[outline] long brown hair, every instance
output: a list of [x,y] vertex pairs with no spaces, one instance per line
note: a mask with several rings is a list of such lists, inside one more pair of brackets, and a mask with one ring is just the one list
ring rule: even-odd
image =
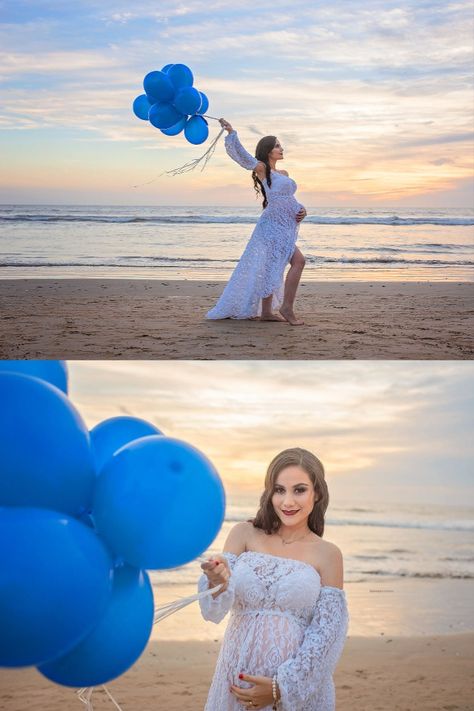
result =
[[288,466],[300,466],[308,475],[313,485],[316,498],[313,509],[308,518],[308,528],[322,538],[324,531],[324,516],[329,503],[329,495],[325,477],[324,467],[319,459],[313,453],[301,448],[291,448],[283,451],[274,457],[269,466],[265,478],[264,491],[260,500],[260,507],[255,517],[252,521],[254,527],[264,530],[269,535],[279,530],[281,522],[275,511],[271,500],[275,490],[276,482],[279,473]]
[[[264,136],[258,143],[256,147],[255,154],[256,159],[264,163],[266,167],[266,178],[268,186],[271,187],[271,170],[268,158],[269,155],[275,146],[277,140],[275,136]],[[258,177],[255,171],[253,171],[252,176],[256,193],[258,198],[260,192],[263,196],[263,210],[267,205],[268,203],[265,190],[263,184]]]

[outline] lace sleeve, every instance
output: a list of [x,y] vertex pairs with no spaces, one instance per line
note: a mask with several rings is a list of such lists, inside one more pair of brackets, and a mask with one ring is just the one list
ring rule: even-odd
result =
[[[325,693],[324,687],[330,679],[344,647],[348,624],[348,611],[344,592],[338,588],[327,586],[322,586],[313,618],[305,633],[302,643],[294,657],[289,659],[277,668],[277,678],[281,696],[281,711],[304,711],[313,707],[315,695],[319,697]],[[330,701],[328,705],[321,704],[321,708],[330,710],[333,706]]]
[[[224,553],[230,566],[231,574],[227,589],[215,598],[209,595],[199,600],[202,617],[206,620],[218,623],[220,623],[232,606],[234,599],[234,579],[232,573],[233,568],[238,557],[231,553]],[[208,589],[208,579],[206,575],[202,574],[198,581],[198,591],[202,592]]]
[[235,130],[225,136],[225,147],[229,156],[240,165],[249,170],[254,170],[258,163],[257,159],[251,156],[242,145],[240,142],[236,131]]

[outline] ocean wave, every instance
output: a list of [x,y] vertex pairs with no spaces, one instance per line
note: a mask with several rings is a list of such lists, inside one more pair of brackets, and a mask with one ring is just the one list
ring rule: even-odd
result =
[[[349,245],[344,245],[340,247],[340,251],[348,250],[355,252],[384,252],[396,254],[404,253],[408,252],[425,254],[426,253],[448,252],[450,251],[454,252],[465,251],[469,253],[473,252],[473,244],[439,243],[414,243],[412,244],[400,244],[396,246],[363,246],[361,247]],[[327,248],[334,250],[332,245]]]
[[127,259],[132,261],[122,262],[123,257],[118,257],[113,261],[108,260],[90,262],[85,260],[81,261],[35,261],[27,262],[16,260],[0,260],[0,267],[17,267],[26,268],[49,267],[95,267],[99,268],[103,267],[120,269],[123,268],[135,268],[139,267],[152,268],[168,267],[175,264],[182,265],[191,266],[195,263],[210,263],[232,264],[237,262],[237,260],[226,259],[198,258],[162,257],[128,257]]
[[181,216],[152,216],[148,217],[126,216],[79,215],[13,215],[11,216],[0,216],[0,222],[39,222],[56,223],[60,222],[89,223],[132,224],[136,223],[143,224],[247,224],[255,224],[259,216],[221,216],[203,215]]
[[[219,259],[200,257],[137,256],[118,256],[110,260],[98,258],[95,262],[86,257],[82,260],[67,260],[63,261],[41,260],[25,261],[27,260],[3,258],[0,262],[0,267],[19,267],[24,268],[47,267],[88,267],[133,268],[141,267],[150,268],[170,267],[174,265],[191,267],[196,264],[202,265],[226,264],[230,267],[236,264],[238,260],[229,258]],[[306,260],[308,264],[319,266],[330,264],[341,265],[385,265],[396,266],[400,265],[424,267],[463,267],[474,266],[474,260],[408,259],[392,257],[370,257],[366,258],[346,257],[325,257],[317,255],[307,255]]]
[[447,571],[439,572],[423,572],[417,571],[413,572],[404,570],[361,570],[360,574],[365,575],[378,576],[383,577],[425,579],[474,579],[474,574],[466,572],[451,572]]
[[[469,520],[463,521],[414,521],[392,520],[379,520],[367,518],[327,517],[326,521],[326,525],[339,526],[361,526],[406,529],[417,529],[463,531],[474,531],[474,522]],[[251,516],[235,513],[226,518],[226,522],[232,523],[250,520]],[[406,552],[402,549],[393,549],[399,552]]]
[[[154,215],[148,216],[124,215],[110,215],[90,214],[86,215],[70,214],[28,213],[0,214],[0,223],[22,222],[45,223],[71,222],[75,223],[162,224],[255,224],[259,215]],[[305,223],[324,225],[372,225],[405,226],[424,225],[453,226],[474,226],[474,218],[466,217],[460,218],[424,216],[420,217],[402,217],[395,215],[389,217],[349,216],[345,217],[341,216],[336,217],[309,215],[305,218]]]
[[381,256],[364,258],[360,257],[326,257],[318,255],[310,255],[305,255],[306,261],[311,264],[327,264],[331,263],[344,264],[385,264],[394,265],[401,264],[423,266],[470,266],[474,265],[474,260],[455,260],[433,259],[409,259],[398,257]]

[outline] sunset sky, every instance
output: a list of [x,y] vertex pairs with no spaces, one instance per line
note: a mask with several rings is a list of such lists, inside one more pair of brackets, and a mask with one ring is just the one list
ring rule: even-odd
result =
[[132,414],[154,423],[167,435],[183,439],[198,447],[215,463],[229,492],[260,492],[267,465],[276,453],[287,447],[301,446],[315,452],[324,462],[332,494],[355,502],[382,501],[472,505],[474,500],[472,420],[473,411],[474,367],[471,362],[325,362],[231,361],[81,362],[69,363],[71,398],[90,428],[103,419],[122,414]]
[[472,58],[473,14],[471,1],[421,0],[318,1],[314,0],[238,0],[135,1],[105,0],[8,0],[1,3],[1,91],[0,134],[3,168],[0,183],[0,202],[198,205],[255,205],[250,175],[226,157],[222,139],[206,171],[175,177],[164,177],[134,190],[131,186],[152,180],[161,173],[202,154],[219,130],[217,122],[210,120],[210,140],[201,146],[190,146],[182,136],[168,137],[133,115],[130,104],[142,90],[143,75],[168,63],[186,63],[194,71],[195,85],[210,97],[209,115],[228,118],[251,153],[260,135],[277,134],[287,154],[279,168],[286,168],[299,185],[298,198],[308,206],[415,206],[466,207],[472,203]]

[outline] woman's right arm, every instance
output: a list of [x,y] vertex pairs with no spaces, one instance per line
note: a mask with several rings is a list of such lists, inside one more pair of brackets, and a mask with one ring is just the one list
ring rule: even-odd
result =
[[215,557],[200,565],[203,573],[198,582],[198,590],[201,592],[221,584],[221,589],[210,595],[199,600],[202,615],[204,619],[218,623],[223,619],[232,606],[234,599],[234,582],[232,571],[239,555],[246,550],[248,524],[240,523],[231,529],[224,546],[223,554]]
[[225,147],[228,154],[231,158],[241,166],[248,170],[256,170],[257,174],[259,172],[265,171],[265,164],[249,154],[240,142],[237,133],[233,128],[229,122],[222,118],[219,121],[221,125],[228,133],[225,139]]

